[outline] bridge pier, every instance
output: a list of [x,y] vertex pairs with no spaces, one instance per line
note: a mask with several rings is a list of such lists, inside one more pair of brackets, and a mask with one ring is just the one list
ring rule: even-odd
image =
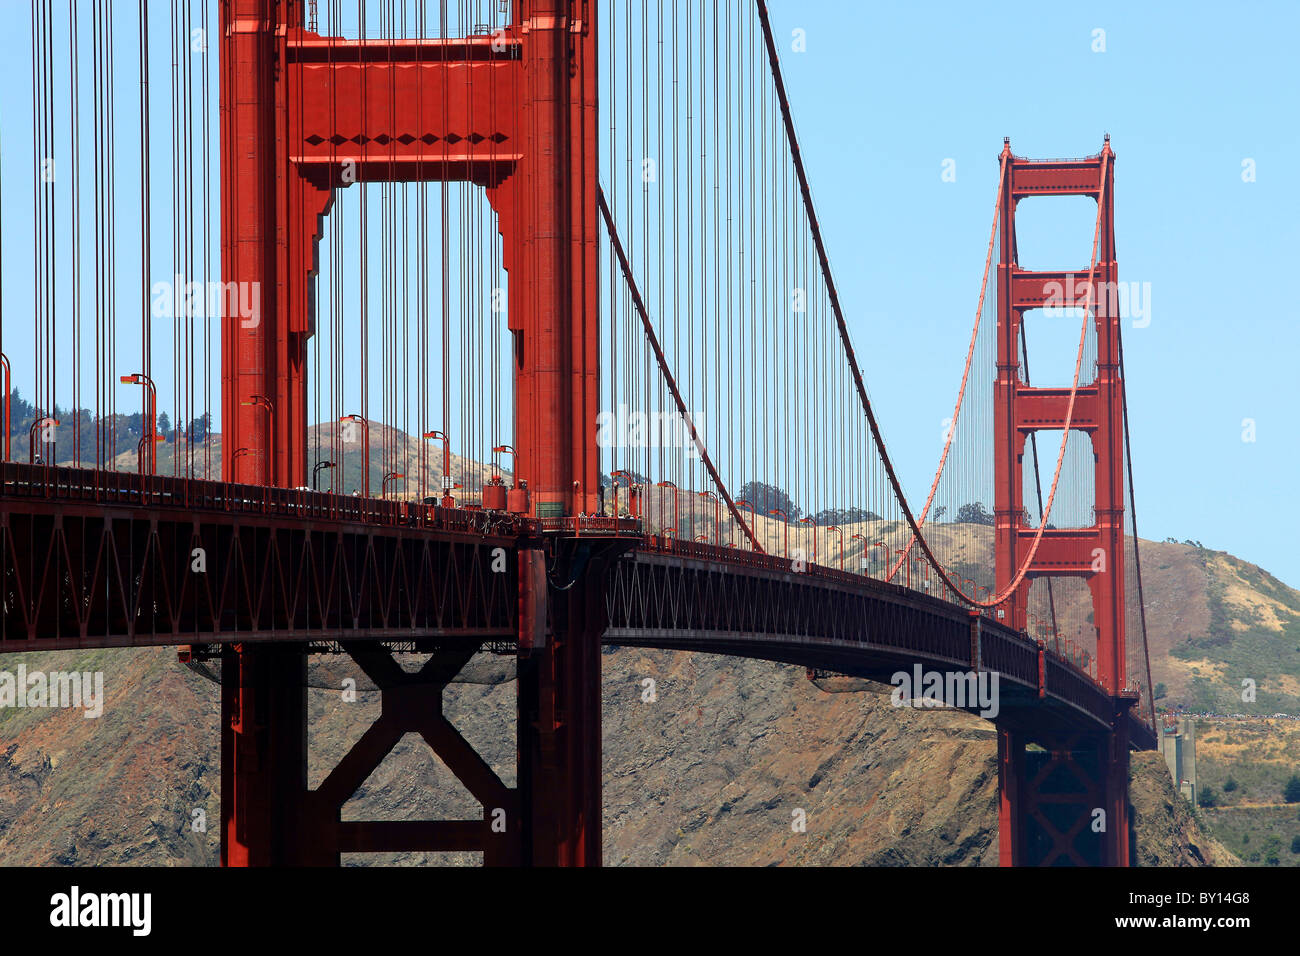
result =
[[306,653],[302,645],[246,645],[223,646],[221,680],[221,865],[226,866],[270,866],[303,862],[304,843],[299,832],[305,815],[307,791]]
[[1134,837],[1128,795],[1129,743],[1122,709],[1111,733],[1078,733],[1028,732],[998,727],[999,807],[999,864],[1003,866],[1130,866]]
[[[599,866],[601,862],[601,639],[607,620],[605,593],[610,562],[634,539],[556,538],[525,543],[519,550],[517,788],[509,788],[442,713],[442,690],[482,646],[477,639],[443,640],[418,673],[405,672],[382,643],[344,642],[343,648],[382,693],[381,714],[314,791],[307,788],[307,646],[298,643],[229,645],[222,649],[222,866],[338,866],[343,852],[480,851],[486,865]],[[418,733],[484,809],[480,820],[342,821],[342,807],[407,733]]]
[[600,866],[602,857],[601,642],[607,619],[604,587],[608,545],[559,539],[553,576],[557,579],[547,585],[541,550],[534,552],[540,575],[521,574],[521,594],[548,618],[540,644],[521,641],[518,692],[518,774],[525,827],[524,860],[535,866]]
[[[475,640],[441,646],[417,673],[406,673],[383,645],[348,643],[344,648],[382,693],[381,714],[314,791],[307,787],[306,652],[302,645],[226,648],[222,655],[222,866],[338,866],[343,852],[480,851],[487,865],[516,865],[521,859],[522,830],[517,790],[509,789],[442,713],[442,691],[481,646]],[[483,807],[481,820],[342,821],[342,807],[407,733],[417,733]]]

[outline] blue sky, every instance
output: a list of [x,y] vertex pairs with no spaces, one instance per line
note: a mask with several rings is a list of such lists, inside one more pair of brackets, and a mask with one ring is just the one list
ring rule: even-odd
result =
[[[1193,538],[1261,565],[1294,586],[1300,585],[1299,520],[1294,498],[1300,394],[1300,307],[1290,289],[1299,255],[1300,72],[1292,45],[1300,27],[1300,5],[1289,3],[1197,4],[874,4],[774,0],[772,12],[799,134],[835,272],[883,429],[910,496],[923,495],[934,466],[936,425],[950,414],[978,291],[996,189],[997,158],[1005,134],[1017,154],[1035,158],[1095,154],[1108,131],[1117,157],[1115,198],[1119,279],[1150,284],[1150,325],[1124,332],[1140,534],[1146,538]],[[1042,268],[1087,268],[1093,213],[1047,201],[1017,224],[1023,265]],[[1072,319],[1062,336],[1046,335],[1030,358],[1044,364],[1056,344],[1072,364],[1077,325]],[[805,30],[806,52],[791,51],[791,32]],[[945,159],[955,160],[956,182],[941,180]],[[1244,418],[1255,421],[1255,442],[1243,441]],[[1254,160],[1255,182],[1243,182],[1243,160]],[[1105,52],[1093,52],[1096,29],[1104,30]]]
[[[1292,46],[1300,24],[1300,4],[1286,3],[1195,4],[872,4],[826,0],[772,0],[772,12],[799,133],[852,335],[893,457],[911,498],[923,498],[935,463],[940,424],[950,413],[978,292],[996,188],[996,158],[1006,134],[1016,153],[1034,158],[1094,154],[1108,131],[1117,157],[1115,199],[1120,280],[1150,285],[1150,325],[1124,330],[1141,534],[1146,538],[1193,538],[1256,563],[1300,586],[1300,520],[1290,493],[1297,464],[1295,412],[1300,403],[1298,307],[1288,288],[1300,250],[1298,155],[1300,151],[1300,74]],[[21,284],[30,276],[30,42],[27,5],[0,41],[4,142],[6,314],[9,334],[30,336]],[[1040,200],[1018,220],[1023,265],[1086,269],[1091,239],[1092,203]],[[1030,341],[1036,376],[1072,362],[1077,325],[1070,320]],[[134,97],[133,11],[119,35],[119,97]],[[167,89],[154,91],[155,147],[168,149]],[[154,242],[166,241],[168,182],[154,186],[159,206]],[[156,68],[167,69],[166,11],[160,4],[161,36],[152,53]],[[119,240],[123,275],[138,267],[129,232]],[[118,210],[130,210],[131,170],[126,170]],[[139,390],[122,387],[118,407],[135,408]],[[795,29],[804,30],[805,52],[790,49]],[[1254,164],[1254,182],[1242,181],[1246,160]],[[1255,441],[1243,441],[1246,419],[1253,421]],[[155,362],[166,365],[169,348],[165,343]],[[944,182],[945,160],[957,176]]]

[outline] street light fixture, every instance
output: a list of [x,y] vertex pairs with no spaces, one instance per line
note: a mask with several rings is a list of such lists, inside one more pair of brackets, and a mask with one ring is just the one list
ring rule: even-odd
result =
[[[674,520],[672,530],[676,531],[679,523],[678,495],[679,490],[674,482],[667,480],[662,480],[656,483],[656,487],[662,488],[667,487],[673,489],[673,494],[674,510],[673,508]],[[660,511],[662,514],[662,491],[660,494]]]
[[827,531],[834,531],[837,536],[837,541],[839,556],[840,571],[844,570],[844,551],[842,530],[836,525],[829,525]]
[[370,449],[368,420],[360,415],[352,414],[339,417],[338,422],[343,423],[349,422],[361,425],[364,431],[364,440],[363,451],[364,457],[363,464],[365,497],[370,497]]
[[[960,593],[961,583],[961,576],[949,567],[944,568],[946,576],[949,581],[957,582],[957,592]],[[949,588],[951,591],[951,587],[949,584]]]
[[799,519],[800,523],[811,524],[813,528],[813,539],[812,560],[813,564],[817,562],[817,526],[814,520],[810,515],[803,518]]
[[868,570],[867,549],[868,549],[867,540],[865,536],[859,533],[853,533],[850,541],[859,539],[863,541],[863,555],[861,561],[861,568],[863,575],[867,574]]
[[404,473],[390,472],[384,475],[381,482],[381,498],[386,498],[386,491],[387,483],[391,480],[405,479]]
[[239,401],[241,406],[264,408],[268,413],[268,433],[273,429],[274,413],[274,406],[272,401],[268,398],[260,394],[252,394],[248,400]]
[[626,479],[629,490],[629,516],[634,518],[638,516],[634,513],[634,498],[632,490],[633,486],[633,476],[625,470],[616,470],[611,473],[611,480],[613,488],[613,506],[614,516],[616,519],[620,517],[618,510],[618,497],[617,493],[618,485],[618,479],[621,477]]
[[337,464],[333,461],[326,461],[322,460],[317,462],[313,467],[312,480],[312,487],[314,491],[318,490],[317,485],[317,477],[320,471],[326,469],[334,469]]
[[783,536],[783,548],[784,556],[788,559],[789,555],[788,550],[789,515],[782,509],[781,508],[770,509],[768,514],[778,516],[782,519],[784,531]]
[[443,462],[441,483],[443,491],[441,506],[445,508],[453,508],[456,501],[451,491],[462,486],[452,480],[449,436],[445,431],[434,430],[424,433],[422,437],[427,440],[441,440],[443,444]]
[[57,427],[62,423],[58,420],[48,416],[44,416],[35,420],[29,429],[29,464],[34,464],[36,457],[35,446],[37,429],[52,426]]
[[512,457],[512,486],[518,487],[517,460],[517,452],[513,447],[507,444],[493,446],[492,451],[497,454],[509,453]]
[[[147,399],[147,430],[143,438],[147,439],[149,474],[154,474],[156,469],[155,452],[156,442],[154,437],[157,433],[156,424],[156,388],[152,379],[144,373],[135,373],[120,376],[119,380],[121,384],[138,384],[145,387]],[[143,473],[143,459],[140,464],[140,469]],[[147,444],[142,438],[141,445]]]
[[894,549],[894,553],[900,556],[900,560],[903,564],[905,568],[905,583],[908,588],[911,589],[910,574],[911,562],[906,560],[907,553],[907,549]]
[[[146,435],[141,438],[137,445],[137,453],[138,469],[139,473],[143,474],[143,464],[146,459],[145,452],[145,447],[149,440],[149,436]],[[156,448],[156,443],[165,442],[165,436],[159,435],[153,435],[153,443]],[[155,455],[151,454],[147,457],[152,461]],[[151,468],[151,474],[153,473]]]
[[[721,520],[720,513],[721,501],[717,494],[711,490],[707,490],[696,493],[701,497],[711,497],[715,503],[715,539],[716,543],[721,544]],[[707,541],[707,534],[705,538]]]
[[[748,508],[751,512],[751,519],[754,526],[752,530],[756,536],[758,529],[756,519],[756,511],[754,507],[747,499],[742,498],[736,501],[736,506],[737,510]],[[751,550],[754,546],[756,539],[752,539],[750,543]]]

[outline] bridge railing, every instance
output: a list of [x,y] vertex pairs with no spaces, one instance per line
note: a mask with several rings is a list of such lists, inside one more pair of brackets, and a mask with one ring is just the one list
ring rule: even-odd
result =
[[141,507],[173,508],[196,511],[249,514],[351,523],[414,527],[468,533],[525,533],[538,530],[538,522],[525,517],[476,509],[450,509],[420,502],[337,495],[333,493],[157,475],[145,475],[73,467],[7,462],[0,464],[0,498],[56,500]]
[[639,518],[595,514],[585,515],[567,517],[539,519],[540,530],[550,532],[569,533],[576,536],[591,535],[622,537],[642,537],[644,522]]

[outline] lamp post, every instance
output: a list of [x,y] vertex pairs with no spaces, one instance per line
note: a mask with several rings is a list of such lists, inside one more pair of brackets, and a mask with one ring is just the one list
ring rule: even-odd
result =
[[813,536],[812,563],[817,563],[817,526],[814,520],[811,516],[806,516],[799,520],[801,524],[812,524]]
[[452,491],[459,486],[452,481],[449,437],[445,431],[434,430],[423,433],[423,438],[427,440],[441,440],[443,444],[443,462],[441,483],[443,491],[443,495],[441,499],[441,506],[445,508],[454,507],[455,500]]
[[403,473],[389,472],[384,475],[381,481],[381,498],[386,498],[386,490],[387,484],[391,479],[393,481],[406,478]]
[[784,532],[783,533],[783,554],[788,560],[788,544],[789,516],[782,508],[769,509],[769,515],[779,516],[783,523]]
[[[143,474],[143,465],[146,459],[145,449],[148,442],[156,447],[156,443],[165,441],[165,437],[161,435],[156,435],[152,436],[154,442],[150,443],[150,436],[145,435],[141,438],[137,445],[137,451],[138,469],[139,473]],[[155,455],[151,452],[148,457],[152,463]],[[151,474],[154,473],[151,466]]]
[[620,517],[618,510],[618,497],[617,490],[619,477],[623,478],[627,481],[627,485],[629,489],[629,517],[636,517],[631,511],[632,487],[633,479],[630,473],[625,470],[616,470],[611,473],[611,479],[613,487],[613,504],[614,518],[617,519]]
[[312,487],[314,491],[318,490],[317,485],[317,477],[320,471],[326,469],[334,469],[337,464],[333,461],[319,461],[313,466],[312,481]]
[[240,402],[240,406],[253,406],[265,408],[271,415],[274,415],[274,403],[268,398],[259,394],[253,394],[249,400]]
[[853,533],[850,540],[863,540],[863,555],[861,561],[861,568],[863,575],[867,574],[867,569],[868,562],[867,558],[868,546],[866,537],[859,533]]
[[363,452],[364,459],[363,464],[365,497],[370,497],[370,448],[368,420],[360,415],[353,414],[339,417],[339,423],[352,423],[361,425],[364,431]]
[[493,446],[492,451],[497,454],[509,453],[512,457],[512,486],[518,486],[517,463],[517,453],[513,447],[507,444]]
[[900,560],[903,564],[905,569],[905,583],[909,590],[911,586],[910,579],[910,574],[911,562],[906,559],[907,553],[906,549],[894,549],[894,553],[900,556]]
[[918,587],[921,587],[923,579],[922,573],[923,568],[928,571],[928,567],[923,556],[912,555],[909,559],[909,571],[911,565],[914,564],[918,567]]
[[890,551],[888,545],[882,541],[876,541],[873,546],[881,548],[884,553],[882,563],[882,571],[888,567]]
[[29,464],[35,464],[36,454],[35,450],[36,440],[36,430],[52,426],[57,427],[61,424],[60,421],[49,416],[42,416],[34,421],[29,430]]
[[[156,387],[151,378],[143,373],[132,373],[134,374],[120,376],[119,380],[121,384],[139,384],[145,387],[147,402],[147,418],[145,436],[147,443],[142,440],[142,445],[147,445],[148,453],[149,474],[155,474],[155,454],[156,416]],[[143,459],[139,467],[143,474]]]
[[[715,503],[715,540],[720,546],[721,523],[720,512],[721,502],[716,493],[711,490],[707,490],[696,493],[700,497],[705,497],[712,498]],[[707,534],[705,538],[707,541]]]
[[837,536],[837,546],[839,553],[839,560],[840,570],[843,571],[844,567],[844,556],[843,537],[841,529],[834,525],[829,525],[827,531],[834,531]]
[[958,593],[960,593],[961,581],[961,576],[955,572],[952,568],[943,568],[949,581],[953,581],[957,582]]
[[259,394],[255,394],[250,396],[249,400],[239,402],[240,406],[260,407],[266,410],[268,414],[268,435],[273,431],[274,423],[274,406],[272,401],[268,398]]
[[[667,487],[673,489],[673,501],[674,505],[673,512],[674,518],[672,530],[676,531],[679,523],[678,495],[679,489],[672,481],[666,480],[662,480],[656,483],[656,487],[663,488]],[[660,494],[660,511],[662,514],[662,491]]]
[[[751,512],[751,519],[754,525],[753,530],[756,536],[758,530],[756,520],[756,511],[753,505],[746,499],[743,498],[736,501],[736,506],[738,510],[748,508]],[[751,541],[751,550],[753,547],[753,541]]]

